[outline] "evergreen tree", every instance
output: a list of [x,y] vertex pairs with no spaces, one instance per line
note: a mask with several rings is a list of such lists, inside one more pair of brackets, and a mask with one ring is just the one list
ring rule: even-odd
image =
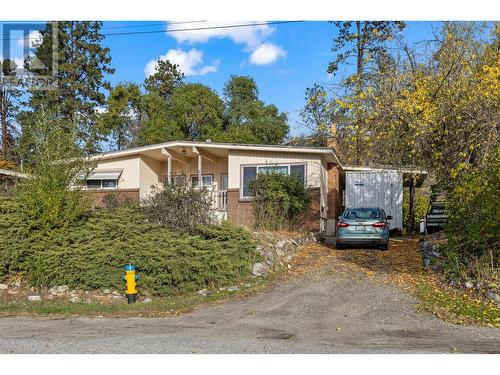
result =
[[225,124],[226,132],[220,136],[223,140],[231,142],[266,144],[278,144],[283,142],[288,133],[287,114],[279,112],[277,106],[271,105],[267,105],[258,99],[258,88],[253,78],[246,76],[232,76],[226,84],[224,88],[225,114]]
[[171,63],[170,61],[158,60],[154,74],[145,79],[144,86],[147,91],[151,93],[156,93],[168,102],[170,99],[175,89],[181,85],[184,75],[179,69],[179,66]]
[[[53,53],[57,60],[57,88],[52,90],[30,90],[31,95],[27,105],[31,111],[23,113],[21,124],[23,131],[23,137],[31,132],[27,128],[34,125],[34,115],[43,108],[50,111],[67,126],[76,128],[77,142],[88,151],[95,151],[99,137],[94,126],[98,116],[96,109],[105,104],[105,96],[102,89],[110,89],[110,85],[104,78],[105,74],[110,74],[115,71],[110,66],[111,59],[109,48],[100,45],[104,37],[100,31],[103,23],[86,21],[79,22],[74,21],[48,22],[45,29],[41,30],[42,40],[35,52],[35,58],[38,64],[27,64],[31,72],[41,75],[53,75]],[[57,32],[57,50],[53,51],[53,36]],[[23,144],[30,144],[29,140],[24,140]]]
[[118,85],[111,90],[106,103],[106,110],[99,116],[98,127],[99,133],[111,137],[111,141],[115,144],[115,148],[118,150],[129,147],[133,147],[137,144],[138,134],[142,116],[142,94],[138,85],[130,83],[123,83]]
[[6,59],[0,62],[0,112],[1,134],[1,149],[3,158],[6,159],[13,155],[11,155],[10,149],[14,144],[14,123],[19,110],[20,100],[23,91],[16,87],[15,82],[10,82],[10,79],[15,78],[17,66],[13,60]]

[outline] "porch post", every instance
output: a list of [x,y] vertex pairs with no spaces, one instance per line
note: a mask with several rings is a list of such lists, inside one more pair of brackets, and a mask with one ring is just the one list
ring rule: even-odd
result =
[[198,155],[198,187],[201,188],[202,184],[202,156],[200,155]]
[[169,154],[169,156],[167,156],[167,183],[170,184],[171,184],[172,180],[172,158]]

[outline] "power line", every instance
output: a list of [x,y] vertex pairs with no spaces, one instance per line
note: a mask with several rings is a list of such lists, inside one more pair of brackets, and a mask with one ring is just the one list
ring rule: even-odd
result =
[[201,30],[224,29],[244,27],[251,27],[268,25],[281,24],[294,23],[305,22],[303,21],[275,21],[271,22],[267,22],[246,24],[242,24],[219,26],[211,26],[195,28],[189,28],[177,29],[153,31],[143,31],[120,33],[114,33],[102,34],[106,36],[125,35],[147,34],[165,32],[171,33],[175,32],[196,31]]
[[[173,29],[153,30],[135,31],[119,33],[104,33],[101,35],[106,36],[133,35],[146,34],[163,33],[167,32],[170,33],[192,31],[197,31],[219,29],[226,29],[248,27],[271,25],[285,24],[292,23],[301,23],[305,21],[295,20],[297,21],[277,21],[254,23],[241,24],[218,26],[211,26],[191,28],[187,28]],[[4,38],[3,41],[8,41],[23,40],[26,38]],[[186,23],[195,23],[200,21],[186,21]],[[28,38],[31,39],[38,39],[36,38]]]
[[135,25],[114,26],[106,27],[102,27],[101,30],[110,29],[125,29],[130,28],[149,27],[164,26],[168,23],[169,24],[183,24],[202,23],[207,21],[205,20],[199,20],[197,21],[181,21],[167,22],[169,21],[161,22],[157,22],[145,24]]

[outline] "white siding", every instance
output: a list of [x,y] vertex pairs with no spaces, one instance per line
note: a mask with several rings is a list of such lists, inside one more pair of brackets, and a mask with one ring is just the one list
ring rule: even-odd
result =
[[140,179],[140,186],[139,184],[140,192],[140,198],[143,199],[147,197],[150,194],[152,186],[157,186],[160,181],[161,183],[162,169],[162,162],[149,158],[142,156],[140,158],[140,167],[139,171]]
[[229,172],[228,181],[228,189],[239,189],[241,181],[241,165],[291,164],[295,164],[306,163],[306,183],[308,187],[322,187],[322,180],[326,181],[324,175],[322,178],[323,170],[321,160],[321,155],[316,154],[296,153],[265,151],[237,150],[230,150],[228,157],[228,168]]
[[118,188],[123,189],[138,189],[140,186],[140,176],[139,172],[140,168],[140,156],[130,156],[109,160],[103,160],[98,162],[96,169],[109,169],[122,168],[123,171],[118,181]]
[[[227,158],[218,158],[215,163],[202,157],[202,174],[204,175],[208,174],[213,176],[213,180],[216,190],[220,189],[221,183],[221,173],[228,173],[228,165]],[[191,158],[187,164],[174,160],[172,164],[173,176],[183,175],[190,179],[192,175],[197,175],[198,171],[198,158]],[[167,162],[162,163],[162,179],[167,173]]]

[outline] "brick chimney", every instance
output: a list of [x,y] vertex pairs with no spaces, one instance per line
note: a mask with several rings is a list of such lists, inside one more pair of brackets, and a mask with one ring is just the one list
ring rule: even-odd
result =
[[329,135],[327,139],[327,147],[330,148],[334,149],[336,154],[338,155],[339,153],[338,141],[337,134],[337,124],[333,123],[330,126],[330,131]]

